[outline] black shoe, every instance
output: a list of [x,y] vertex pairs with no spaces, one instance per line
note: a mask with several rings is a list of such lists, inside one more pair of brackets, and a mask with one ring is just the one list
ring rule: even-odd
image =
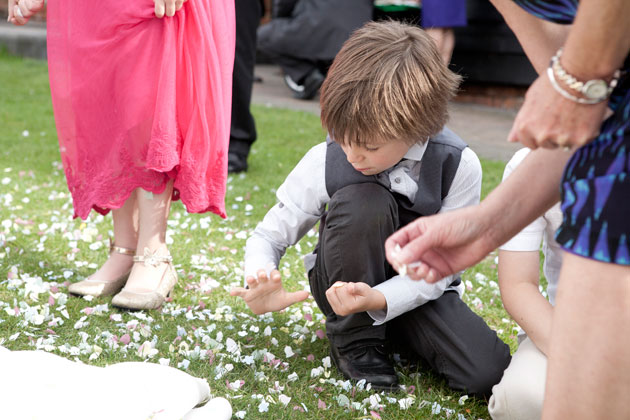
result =
[[348,379],[358,381],[363,379],[372,384],[372,388],[392,391],[398,389],[398,378],[392,365],[387,355],[384,351],[384,347],[375,344],[354,347],[348,350],[338,348],[331,342],[331,357],[335,365],[342,374]]
[[247,161],[247,157],[237,153],[233,152],[228,152],[228,173],[237,173],[247,171],[248,167]]
[[295,99],[309,100],[315,97],[325,78],[325,77],[318,69],[314,69],[306,76],[301,84],[299,84],[292,79],[289,75],[285,75],[285,82],[293,94]]

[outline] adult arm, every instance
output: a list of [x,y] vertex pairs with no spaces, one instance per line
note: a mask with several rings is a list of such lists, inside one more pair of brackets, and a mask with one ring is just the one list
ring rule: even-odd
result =
[[490,0],[501,14],[518,39],[533,67],[539,75],[544,74],[549,64],[551,58],[556,52],[565,42],[570,30],[570,25],[562,25],[540,19],[532,15],[520,7],[512,0]]
[[[530,153],[510,177],[502,183],[479,205],[415,220],[389,237],[385,243],[387,260],[398,270],[404,265],[418,262],[406,272],[413,279],[424,279],[430,283],[478,263],[490,252],[508,240],[543,213],[559,200],[559,186],[564,166],[571,155],[561,150],[538,149]],[[397,252],[397,244],[402,249]]]
[[[541,72],[551,55],[550,51],[558,48],[561,37],[553,31],[536,31],[542,26],[549,27],[545,24],[533,24],[532,18],[526,18],[507,0],[492,0],[520,40],[530,60],[541,75],[532,85],[528,91],[523,105],[516,119],[508,138],[512,142],[518,141],[531,148],[541,147],[554,148],[559,146],[578,147],[590,142],[597,134],[607,109],[607,101],[592,105],[581,104],[563,97],[553,87],[545,74]],[[614,72],[621,67],[630,49],[630,2],[623,0],[600,1],[594,0],[581,0],[574,23],[569,30],[564,47],[561,64],[568,73],[583,81],[594,79],[610,80]]]

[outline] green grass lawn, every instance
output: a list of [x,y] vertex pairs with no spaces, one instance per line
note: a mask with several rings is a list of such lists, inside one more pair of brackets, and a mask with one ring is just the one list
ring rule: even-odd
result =
[[[68,296],[67,285],[88,276],[106,259],[108,238],[112,233],[111,219],[92,213],[88,221],[72,220],[72,205],[60,163],[45,62],[18,59],[0,53],[0,268],[0,344],[10,349],[41,349],[99,366],[121,361],[148,361],[166,363],[208,380],[215,395],[230,399],[236,418],[311,419],[401,419],[434,418],[469,419],[488,418],[486,402],[450,391],[441,379],[424,370],[412,370],[399,365],[403,391],[387,394],[361,389],[346,381],[330,365],[322,315],[311,298],[281,313],[253,316],[239,299],[228,296],[230,288],[241,283],[243,248],[248,235],[275,201],[274,191],[306,150],[324,139],[318,118],[310,114],[257,106],[253,108],[260,137],[252,151],[249,173],[229,178],[226,202],[229,217],[224,220],[209,214],[188,214],[180,203],[174,203],[167,234],[180,279],[173,300],[156,311],[130,312],[112,308],[110,298],[88,299]],[[464,299],[515,350],[515,326],[500,304],[494,254],[464,274],[467,290]],[[290,291],[309,287],[300,257],[311,251],[317,239],[313,233],[287,252],[279,266]],[[484,195],[498,183],[503,169],[503,163],[482,161],[484,169]]]

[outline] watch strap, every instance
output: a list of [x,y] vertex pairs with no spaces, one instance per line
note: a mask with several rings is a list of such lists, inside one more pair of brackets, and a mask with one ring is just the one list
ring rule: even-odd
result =
[[[551,59],[550,69],[553,74],[554,81],[560,81],[573,91],[585,97],[584,101],[578,101],[581,103],[585,103],[592,104],[601,102],[607,99],[617,84],[621,74],[620,70],[616,70],[610,82],[607,82],[601,79],[595,79],[587,81],[581,81],[566,71],[562,66],[560,62],[560,58],[563,50],[561,47]],[[603,95],[595,97],[589,95],[589,88],[595,84],[601,84],[606,87]]]

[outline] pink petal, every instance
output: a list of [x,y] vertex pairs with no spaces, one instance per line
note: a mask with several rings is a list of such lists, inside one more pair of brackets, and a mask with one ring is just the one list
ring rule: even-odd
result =
[[376,412],[374,411],[370,411],[371,416],[375,419],[380,420],[381,420],[381,419],[380,415]]
[[304,319],[306,319],[308,321],[312,321],[312,315],[309,313],[305,313],[304,315]]
[[306,358],[307,361],[311,361],[311,363],[314,359],[314,355],[313,354],[309,354]]
[[49,306],[54,306],[55,302],[54,296],[50,295],[48,301]]
[[325,338],[325,333],[320,329],[319,329],[315,332],[318,338],[323,339]]
[[124,334],[124,335],[120,337],[119,341],[125,345],[129,344],[131,340],[131,338],[129,334]]
[[322,409],[325,410],[326,408],[326,404],[320,399],[318,399],[318,409]]

